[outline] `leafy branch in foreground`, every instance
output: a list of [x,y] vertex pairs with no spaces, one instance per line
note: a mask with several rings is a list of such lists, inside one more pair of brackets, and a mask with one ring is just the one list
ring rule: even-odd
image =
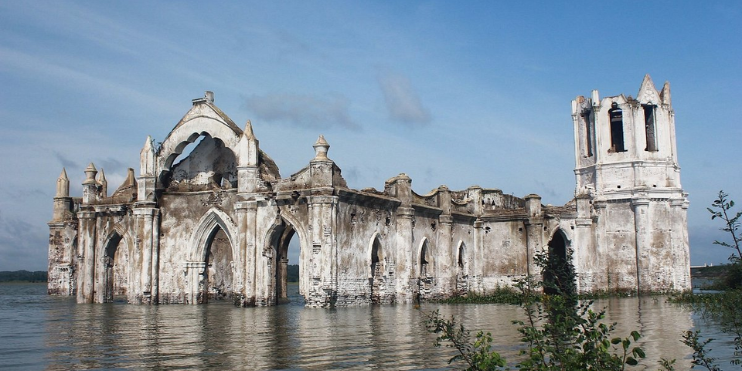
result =
[[[605,317],[605,311],[593,312],[591,301],[578,303],[574,282],[576,276],[571,265],[571,250],[555,265],[554,256],[547,253],[539,254],[534,261],[543,269],[550,269],[545,274],[546,280],[536,282],[531,276],[516,283],[521,297],[521,307],[525,313],[525,321],[513,321],[521,335],[521,341],[526,347],[520,353],[526,357],[515,365],[517,369],[538,371],[547,370],[624,370],[627,365],[632,366],[637,365],[640,359],[645,358],[645,352],[639,347],[631,345],[640,338],[639,332],[633,331],[629,337],[623,338],[609,336],[615,328],[615,323],[610,325],[601,322]],[[442,342],[455,349],[459,352],[448,363],[463,361],[467,366],[466,370],[494,370],[506,367],[506,362],[498,353],[491,350],[492,336],[488,333],[479,332],[472,344],[469,331],[452,317],[448,319],[442,318],[437,310],[428,317],[426,325],[429,331],[439,334],[434,344],[439,347]]]
[[492,338],[490,332],[484,333],[480,330],[476,336],[476,340],[472,344],[470,338],[470,332],[461,324],[457,324],[455,318],[446,319],[441,317],[439,311],[436,310],[426,317],[426,326],[429,331],[439,335],[434,342],[435,347],[440,347],[442,341],[449,342],[448,346],[456,349],[459,353],[448,360],[449,364],[458,361],[464,361],[468,366],[467,370],[495,370],[506,365],[505,361],[498,353],[491,350]]
[[732,239],[732,243],[716,240],[712,243],[736,250],[737,254],[735,257],[734,253],[730,258],[731,263],[740,262],[742,259],[742,240],[740,239],[739,232],[740,225],[739,220],[742,215],[742,211],[734,213],[732,209],[735,205],[733,200],[728,200],[728,195],[723,191],[719,191],[717,199],[713,201],[712,208],[706,208],[712,215],[711,219],[713,220],[719,218],[726,224],[721,230],[729,233]]
[[721,369],[713,364],[714,358],[708,357],[707,352],[711,350],[705,347],[714,339],[708,339],[704,341],[699,340],[699,332],[688,331],[683,334],[683,343],[693,349],[694,353],[693,354],[692,364],[704,367],[710,371],[721,371]]

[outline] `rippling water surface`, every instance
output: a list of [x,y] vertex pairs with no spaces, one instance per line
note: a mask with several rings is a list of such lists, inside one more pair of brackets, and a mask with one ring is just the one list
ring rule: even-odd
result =
[[[482,330],[492,332],[497,350],[511,361],[517,360],[520,347],[517,329],[510,322],[523,316],[518,307],[507,305],[448,305],[426,304],[418,309],[411,305],[381,306],[335,309],[331,310],[304,308],[300,297],[294,296],[291,304],[265,308],[237,308],[228,303],[216,303],[200,306],[171,305],[139,306],[122,303],[100,304],[76,304],[73,298],[47,297],[44,284],[0,284],[0,368],[40,370],[95,369],[317,369],[448,369],[447,359],[454,354],[451,348],[433,348],[434,335],[426,333],[423,315],[437,308],[446,316],[454,315],[473,331]],[[663,297],[610,299],[596,302],[598,308],[607,307],[608,320],[620,323],[614,335],[627,336],[631,330],[638,330],[644,335],[640,342],[649,356],[637,370],[656,370],[659,357],[678,359],[677,369],[689,369],[690,350],[679,342],[681,332],[697,326],[712,338],[725,339],[713,325],[704,324],[687,309],[666,303]],[[714,347],[725,358],[724,341],[717,340]]]

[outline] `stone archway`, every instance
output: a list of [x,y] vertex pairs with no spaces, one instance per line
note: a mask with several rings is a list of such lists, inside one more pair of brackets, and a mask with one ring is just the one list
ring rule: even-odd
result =
[[575,290],[574,273],[574,268],[570,261],[570,254],[568,253],[569,243],[565,233],[559,228],[553,235],[548,243],[547,258],[546,265],[543,270],[543,279],[545,286],[544,291],[549,294],[560,293],[570,293]]
[[306,299],[309,291],[308,283],[311,267],[307,259],[310,255],[306,250],[306,236],[301,227],[296,227],[297,220],[279,216],[273,225],[267,232],[264,246],[258,254],[262,261],[257,268],[258,274],[261,278],[257,280],[256,294],[256,305],[274,305],[288,302],[288,281],[289,245],[293,238],[297,237],[299,241],[299,294]]
[[[291,240],[295,234],[294,228],[289,224],[282,220],[271,235],[270,244],[275,251],[273,255],[272,273],[274,277],[274,291],[277,304],[288,302],[288,267],[289,259],[288,255],[289,245]],[[300,276],[302,270],[300,266]]]
[[212,208],[201,219],[191,238],[191,253],[188,261],[185,266],[189,293],[188,300],[191,304],[201,304],[208,303],[209,299],[215,300],[228,299],[233,297],[239,276],[235,269],[239,264],[239,255],[236,249],[239,242],[237,238],[237,228],[228,215],[217,208]]
[[103,281],[102,290],[103,288],[102,302],[113,302],[116,295],[125,295],[128,281],[128,275],[122,274],[125,267],[121,264],[115,264],[123,259],[120,259],[124,249],[120,248],[122,237],[118,231],[114,231],[108,238],[103,251]]
[[234,261],[230,241],[222,227],[216,226],[213,231],[207,247],[206,252],[204,279],[204,289],[206,296],[206,301],[231,299],[234,294]]

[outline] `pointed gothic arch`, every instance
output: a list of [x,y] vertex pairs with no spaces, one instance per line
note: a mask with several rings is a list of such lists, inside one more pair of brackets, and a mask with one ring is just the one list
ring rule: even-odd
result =
[[[230,217],[223,211],[215,207],[207,211],[199,221],[191,237],[186,272],[189,289],[188,301],[193,304],[202,303],[208,303],[209,297],[213,299],[230,298],[235,286],[235,267],[239,266],[239,240],[238,229]],[[212,249],[214,243],[218,245],[218,258],[215,259]],[[215,260],[219,261],[219,265],[213,266]]]
[[232,256],[239,256],[237,249],[239,245],[238,234],[238,229],[236,225],[228,215],[223,211],[214,207],[207,211],[197,224],[198,226],[192,234],[190,245],[189,261],[200,262],[205,261],[207,257],[207,249],[216,232],[217,227],[221,228],[227,236],[232,249]]

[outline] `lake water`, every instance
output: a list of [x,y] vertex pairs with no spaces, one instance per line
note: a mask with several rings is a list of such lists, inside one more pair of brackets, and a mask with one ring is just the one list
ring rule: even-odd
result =
[[[262,308],[237,308],[228,303],[213,303],[201,306],[172,305],[150,306],[129,305],[124,303],[96,304],[76,304],[74,298],[47,296],[44,284],[0,284],[0,368],[37,370],[98,369],[304,369],[312,370],[343,369],[453,369],[446,362],[453,353],[453,349],[432,347],[435,336],[425,331],[424,315],[438,308],[446,316],[453,315],[474,332],[482,330],[491,332],[496,340],[496,349],[510,361],[516,360],[520,345],[517,329],[510,321],[522,318],[522,311],[515,305],[454,305],[424,304],[418,309],[412,305],[404,305],[327,309],[304,308],[300,297],[293,295],[291,304]],[[640,344],[649,356],[635,370],[657,370],[659,357],[676,358],[678,370],[690,369],[690,350],[680,343],[680,334],[687,329],[699,328],[708,336],[718,339],[713,344],[714,356],[728,359],[731,355],[731,338],[701,320],[686,308],[666,303],[662,297],[645,297],[599,300],[595,307],[607,307],[608,321],[620,322],[614,336],[627,336],[632,329],[643,333]]]

